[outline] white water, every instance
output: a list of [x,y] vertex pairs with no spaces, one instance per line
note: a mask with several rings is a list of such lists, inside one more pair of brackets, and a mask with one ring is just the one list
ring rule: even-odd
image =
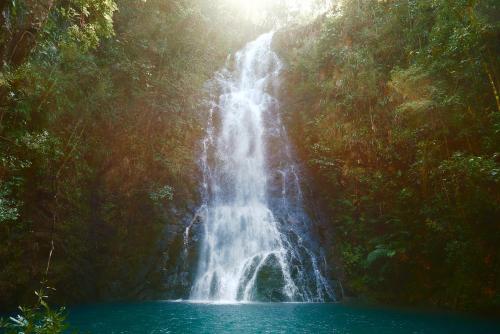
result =
[[[293,216],[291,206],[301,207],[299,180],[291,160],[284,130],[277,114],[277,100],[271,95],[282,66],[277,56],[271,49],[272,33],[267,33],[248,44],[228,61],[227,68],[218,73],[215,82],[217,91],[212,100],[202,158],[204,203],[200,210],[203,217],[204,236],[196,278],[191,291],[191,300],[234,301],[273,300],[292,301],[321,301],[334,298],[333,293],[320,271],[316,257],[304,244],[300,229],[293,230],[291,226],[298,218]],[[278,206],[283,219],[279,222],[270,204],[275,196],[270,189],[271,178],[279,175]],[[278,150],[275,155],[279,163],[270,163],[270,150]],[[294,201],[290,189],[294,189]],[[186,231],[186,243],[190,227]],[[276,142],[275,147],[270,147],[272,142]]]

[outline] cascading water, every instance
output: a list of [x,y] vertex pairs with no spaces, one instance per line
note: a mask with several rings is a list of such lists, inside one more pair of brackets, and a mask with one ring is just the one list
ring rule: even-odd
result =
[[[191,290],[191,300],[240,301],[322,301],[335,299],[334,293],[323,276],[316,257],[307,245],[308,219],[303,210],[299,179],[290,152],[284,128],[281,124],[278,111],[278,102],[272,95],[281,67],[280,61],[271,48],[273,33],[267,33],[247,45],[234,55],[234,60],[228,60],[228,67],[219,73],[214,81],[217,91],[212,101],[201,162],[203,170],[203,204],[198,214],[202,216],[204,233],[196,278]],[[235,63],[230,70],[229,62]],[[189,226],[186,232],[186,243],[189,230]]]

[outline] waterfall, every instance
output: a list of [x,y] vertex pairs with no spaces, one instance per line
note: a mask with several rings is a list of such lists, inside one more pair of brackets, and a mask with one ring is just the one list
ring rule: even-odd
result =
[[203,213],[203,237],[196,277],[189,297],[194,300],[239,301],[317,301],[334,300],[334,294],[323,274],[316,256],[308,245],[308,231],[309,219],[303,209],[299,177],[279,114],[279,103],[273,95],[277,85],[282,64],[271,48],[273,33],[266,33],[250,43],[228,60],[227,67],[218,73],[212,83],[214,87],[201,159],[203,204],[200,209]]

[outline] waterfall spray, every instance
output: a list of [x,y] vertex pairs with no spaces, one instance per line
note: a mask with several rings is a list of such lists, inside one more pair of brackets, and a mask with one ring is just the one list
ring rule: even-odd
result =
[[322,301],[335,299],[332,289],[321,272],[315,255],[306,245],[304,240],[307,233],[307,216],[303,211],[299,177],[291,156],[285,130],[279,118],[278,102],[272,93],[283,65],[271,47],[273,33],[267,33],[247,45],[230,59],[226,68],[218,73],[214,81],[217,91],[213,99],[208,119],[206,135],[202,143],[203,151],[201,162],[203,177],[202,185],[204,218],[203,225],[204,232],[196,278],[191,290],[191,300],[240,301]]

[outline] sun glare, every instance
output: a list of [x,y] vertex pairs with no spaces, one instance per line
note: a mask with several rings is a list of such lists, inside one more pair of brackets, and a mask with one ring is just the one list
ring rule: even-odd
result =
[[228,2],[234,6],[239,8],[242,12],[247,13],[251,13],[253,14],[266,9],[266,2],[269,6],[269,3],[273,1],[259,0],[253,0],[249,1],[245,0],[227,0]]
[[253,20],[258,20],[267,14],[285,10],[296,15],[301,17],[312,16],[324,10],[332,0],[225,0],[229,5],[235,8],[243,14],[244,16]]

